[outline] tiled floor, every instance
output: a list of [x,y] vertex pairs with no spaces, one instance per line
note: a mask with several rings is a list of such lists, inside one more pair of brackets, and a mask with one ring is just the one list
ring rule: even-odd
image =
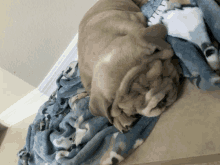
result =
[[198,164],[193,164],[196,165],[220,165],[220,161],[215,161],[217,162],[206,163]]
[[[17,155],[18,151],[24,147],[28,128],[29,126],[33,121],[36,115],[35,113],[34,115],[33,115],[18,123],[9,128],[6,135],[0,148],[0,158],[1,162],[0,164],[5,165],[17,165],[18,161]],[[9,156],[10,154],[10,158],[9,160]]]

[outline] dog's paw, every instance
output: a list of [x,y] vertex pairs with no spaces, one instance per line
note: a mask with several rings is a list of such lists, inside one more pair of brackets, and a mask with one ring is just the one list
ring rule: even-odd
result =
[[117,130],[118,129],[121,133],[125,133],[130,130],[134,123],[137,119],[136,117],[127,116],[123,111],[121,114],[113,119],[113,123]]

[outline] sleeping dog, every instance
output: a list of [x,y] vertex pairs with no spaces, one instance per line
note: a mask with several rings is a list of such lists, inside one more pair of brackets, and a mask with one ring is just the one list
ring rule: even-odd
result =
[[[169,83],[173,83],[169,79],[165,79],[165,83],[158,77],[162,71],[165,65],[159,60],[166,61],[167,66],[171,65],[169,59],[174,55],[171,47],[165,40],[167,33],[166,26],[159,24],[149,27],[147,27],[146,19],[139,9],[148,0],[99,0],[84,16],[79,26],[78,51],[78,60],[81,79],[86,91],[90,97],[90,102],[89,107],[92,114],[96,116],[103,116],[107,117],[109,121],[115,125],[118,130],[126,130],[136,119],[134,116],[126,114],[117,106],[127,95],[129,98],[130,86],[136,80],[138,76],[145,74],[149,71],[148,77],[149,81],[151,78],[151,85],[152,89],[143,97],[134,94],[131,96],[136,96],[142,100],[148,100],[148,103],[139,104],[137,109],[133,107],[138,114],[142,114],[146,116],[158,116],[163,112],[164,108],[154,108],[168,93],[173,96],[169,98],[173,103],[176,98],[176,92]],[[170,74],[177,76],[176,72],[171,71]],[[154,84],[161,85],[160,88]],[[160,90],[162,93],[158,94]],[[131,114],[136,114],[132,112]]]

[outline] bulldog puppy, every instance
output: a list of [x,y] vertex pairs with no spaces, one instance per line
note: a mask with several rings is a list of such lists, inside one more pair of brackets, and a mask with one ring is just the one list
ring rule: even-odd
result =
[[[167,34],[166,26],[159,24],[149,27],[147,27],[146,19],[139,9],[141,5],[148,1],[134,0],[99,0],[84,16],[79,26],[78,49],[78,60],[81,79],[86,91],[90,97],[90,102],[89,107],[92,114],[96,116],[104,116],[121,131],[126,130],[126,126],[130,125],[137,119],[133,116],[128,116],[118,107],[116,103],[119,103],[120,98],[129,93],[129,87],[136,78],[142,74],[150,70],[149,65],[146,65],[158,59],[163,60],[169,59],[174,55],[171,46],[164,40]],[[150,109],[145,109],[145,115],[150,114]],[[158,116],[163,111],[159,111]],[[152,91],[151,94],[148,96],[152,96]]]

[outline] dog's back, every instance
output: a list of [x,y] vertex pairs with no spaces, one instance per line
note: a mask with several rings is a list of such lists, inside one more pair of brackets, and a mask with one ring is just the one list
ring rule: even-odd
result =
[[[81,75],[81,79],[87,91],[90,92],[92,76],[94,67],[97,65],[98,61],[102,60],[103,56],[105,56],[111,52],[111,48],[116,50],[115,40],[120,37],[127,35],[129,35],[138,31],[138,29],[146,27],[146,22],[145,18],[136,4],[130,0],[100,0],[86,13],[81,22],[79,28],[78,52],[79,60],[79,66]],[[109,50],[109,52],[106,51]]]

